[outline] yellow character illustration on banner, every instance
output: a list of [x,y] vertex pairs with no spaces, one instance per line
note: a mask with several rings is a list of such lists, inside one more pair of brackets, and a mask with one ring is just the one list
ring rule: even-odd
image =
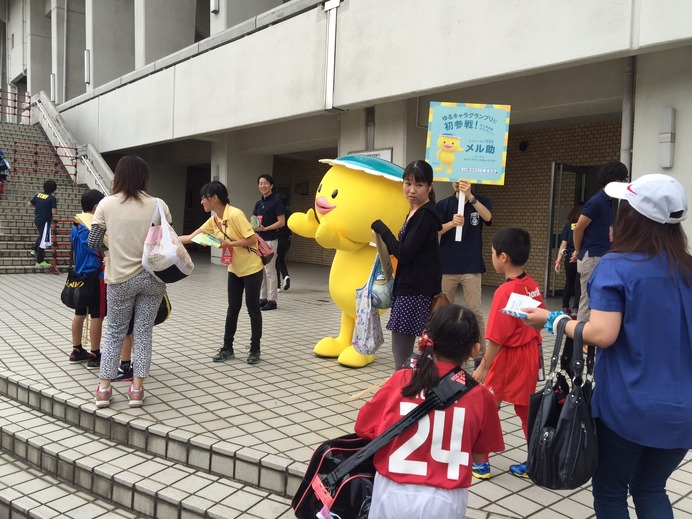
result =
[[459,137],[450,133],[444,133],[438,137],[437,143],[439,150],[437,153],[437,157],[441,165],[434,170],[440,172],[446,169],[445,174],[452,174],[452,166],[456,158],[454,154],[463,152],[464,151],[461,147],[461,141]]
[[374,361],[374,355],[362,355],[351,346],[355,326],[356,308],[356,290],[362,288],[368,280],[375,260],[376,250],[370,243],[373,236],[369,225],[380,218],[395,234],[402,226],[408,210],[406,199],[401,196],[403,168],[387,161],[367,156],[349,155],[334,159],[324,159],[319,161],[333,166],[324,174],[316,194],[314,207],[303,213],[293,213],[288,220],[288,227],[300,236],[315,239],[321,247],[337,250],[330,270],[329,283],[330,296],[341,311],[341,322],[337,338],[326,336],[317,343],[313,351],[317,356],[333,358],[337,357],[340,364],[354,368],[364,367]]

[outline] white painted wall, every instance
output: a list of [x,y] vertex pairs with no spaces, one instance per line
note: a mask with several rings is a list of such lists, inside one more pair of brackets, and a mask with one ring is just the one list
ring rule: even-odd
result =
[[[692,149],[689,145],[692,140],[692,46],[683,48],[639,56],[637,60],[637,78],[636,89],[632,173],[633,179],[648,173],[664,173],[676,177],[686,188],[688,197],[692,196]],[[661,111],[666,105],[676,108],[676,142],[673,168],[667,169],[659,167],[659,138]],[[687,220],[683,223],[688,238],[692,244],[692,216],[688,216]]]
[[[324,50],[325,26],[324,13],[312,11],[241,39],[233,44],[221,47],[117,89],[77,107],[62,111],[62,115],[81,141],[90,141],[103,152],[175,138],[226,130],[248,125],[323,112],[324,88]],[[113,121],[126,123],[127,131]],[[312,31],[306,31],[306,25],[311,25]]]
[[[339,11],[338,21],[336,106],[346,106],[367,99],[380,99],[433,89],[438,90],[507,74],[514,74],[584,60],[598,59],[609,54],[620,53],[630,48],[631,32],[631,0],[587,0],[579,2],[568,0],[534,0],[530,2],[488,2],[484,0],[466,0],[462,2],[451,2],[447,0],[420,0],[403,2],[396,0],[349,0]],[[692,37],[692,25],[687,35]]]

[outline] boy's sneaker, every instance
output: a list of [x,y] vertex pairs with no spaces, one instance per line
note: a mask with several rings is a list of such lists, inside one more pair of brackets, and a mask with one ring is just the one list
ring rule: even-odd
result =
[[125,367],[122,363],[118,368],[118,371],[115,381],[130,381],[134,378],[133,375],[133,365],[129,362]]
[[526,471],[526,462],[523,463],[517,464],[515,464],[510,466],[510,470],[511,474],[517,477],[524,478],[529,478],[529,477]]
[[134,408],[141,407],[145,396],[144,393],[144,389],[142,386],[140,389],[136,389],[132,385],[128,390],[129,407]]
[[290,286],[290,276],[287,275],[283,280],[283,290],[289,290]]
[[95,395],[95,403],[96,407],[101,408],[109,406],[112,395],[112,387],[109,386],[107,389],[104,389],[99,385],[96,390]]
[[91,352],[88,354],[92,357],[87,360],[87,368],[99,368],[100,366],[101,355],[100,350],[96,352]]
[[235,358],[234,353],[232,349],[221,348],[216,355],[212,358],[213,362],[223,362],[228,359],[232,359]]
[[246,361],[248,365],[249,364],[257,364],[260,360],[260,352],[259,348],[252,348],[251,346],[250,352]]
[[578,313],[578,307],[573,307],[575,308],[572,308],[571,318],[575,320],[577,319]]
[[40,268],[48,268],[52,266],[51,263],[44,261],[43,262],[37,263],[36,262],[35,267]]
[[74,348],[72,352],[69,357],[69,362],[76,363],[85,361],[89,361],[96,357],[95,355],[87,351],[82,348]]
[[481,479],[490,479],[491,475],[489,462],[485,461],[479,464],[473,463],[472,468],[472,474],[474,478]]

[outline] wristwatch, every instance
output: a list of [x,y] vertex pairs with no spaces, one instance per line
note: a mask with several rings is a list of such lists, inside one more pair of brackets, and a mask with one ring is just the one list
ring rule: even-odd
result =
[[470,201],[469,199],[469,203],[472,205],[473,205],[478,202],[477,198],[474,196]]

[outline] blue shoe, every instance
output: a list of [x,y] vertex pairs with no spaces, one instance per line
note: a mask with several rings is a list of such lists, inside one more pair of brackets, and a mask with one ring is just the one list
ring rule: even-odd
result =
[[481,479],[491,479],[490,467],[489,462],[485,461],[479,464],[473,463],[472,466],[472,474],[474,478]]
[[513,465],[510,466],[510,470],[511,474],[517,477],[524,478],[529,478],[527,471],[526,462],[522,463]]

